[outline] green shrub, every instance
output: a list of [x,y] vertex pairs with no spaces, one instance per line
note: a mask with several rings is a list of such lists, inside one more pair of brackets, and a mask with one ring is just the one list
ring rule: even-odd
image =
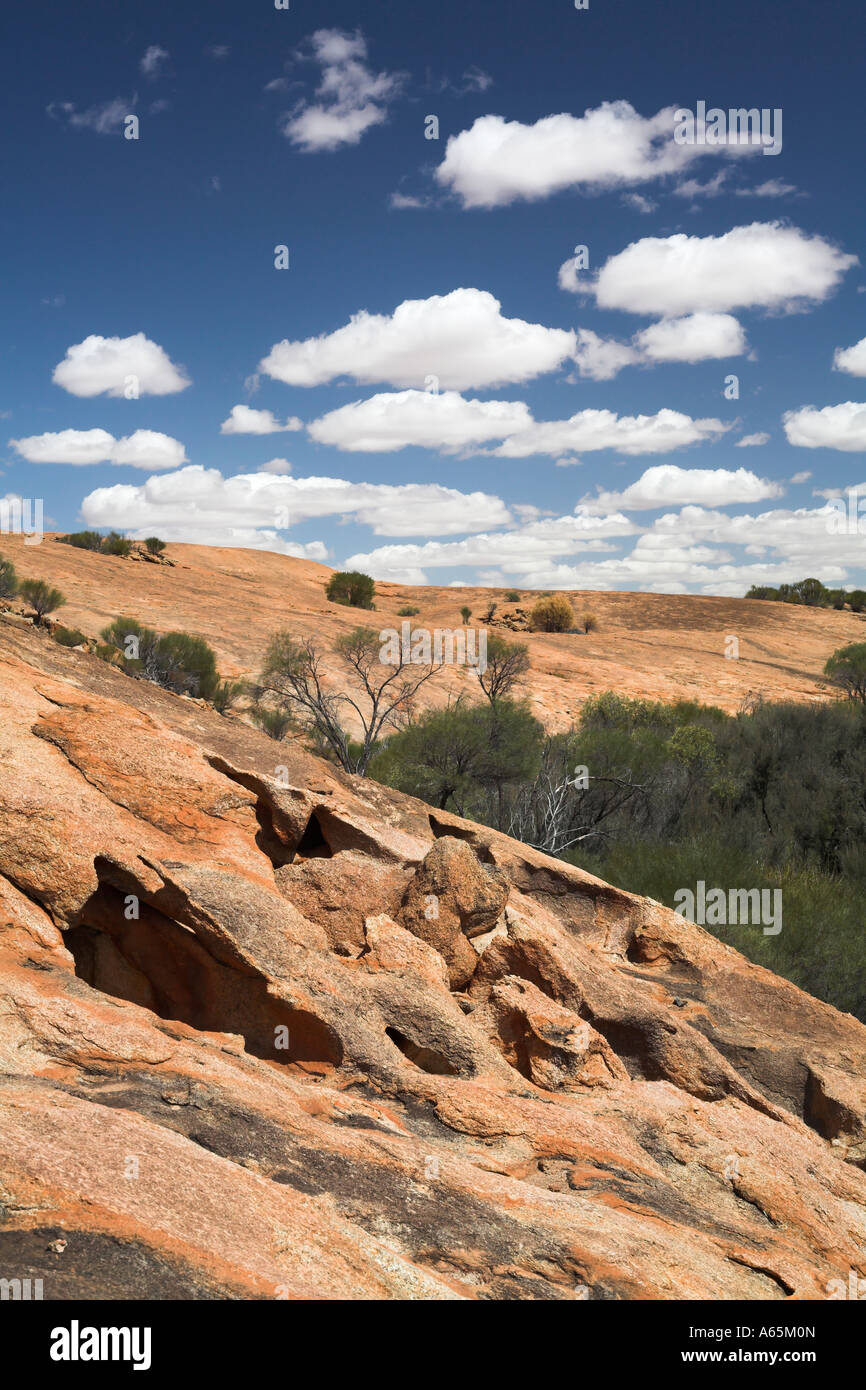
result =
[[85,530],[76,533],[72,533],[58,538],[61,542],[76,548],[98,552],[102,550],[103,538],[98,531]]
[[153,679],[160,685],[177,693],[210,700],[219,686],[215,655],[209,645],[201,638],[184,632],[170,632],[158,638],[153,653]]
[[506,592],[505,597],[505,601],[511,603],[516,603],[520,601],[520,595],[518,591],[511,589]]
[[132,552],[132,542],[118,533],[113,531],[104,538],[102,547],[103,553],[110,555],[122,557],[126,557]]
[[471,609],[465,605],[460,609],[462,619],[464,625],[468,625],[471,615]]
[[14,565],[0,555],[0,598],[14,598],[18,592],[18,582]]
[[154,536],[146,538],[144,542],[147,552],[153,555],[160,555],[166,550],[166,543],[162,540]]
[[598,629],[598,621],[594,614],[590,613],[584,613],[582,619],[585,633],[587,634]]
[[548,598],[540,599],[531,609],[531,622],[533,630],[552,633],[569,631],[574,625],[575,615],[571,602],[562,595],[555,595]]
[[250,711],[250,715],[256,725],[270,738],[280,742],[293,727],[295,722],[291,714],[286,709],[277,709],[261,705],[256,705]]
[[420,611],[418,607],[410,605],[402,606],[398,611],[398,616],[405,617],[409,617],[417,615]]
[[45,616],[50,614],[65,604],[66,600],[63,595],[58,589],[51,587],[43,580],[24,580],[19,587],[19,593],[33,610],[37,626],[41,625]]
[[110,651],[119,652],[124,661],[124,668],[132,674],[140,674],[149,679],[155,679],[154,655],[158,640],[156,633],[133,618],[119,617],[103,629],[100,635]]
[[360,572],[336,572],[332,574],[326,587],[326,597],[331,601],[346,606],[350,606],[369,610],[373,608],[373,598],[375,594],[375,583],[371,577]]
[[87,640],[85,636],[80,630],[68,628],[59,624],[52,634],[54,638],[60,645],[71,648],[83,644]]
[[852,643],[836,650],[825,664],[824,673],[830,682],[838,687],[850,699],[866,706],[866,643]]
[[231,682],[225,679],[215,690],[212,697],[212,703],[217,712],[224,714],[233,707],[237,700],[245,691],[245,682]]

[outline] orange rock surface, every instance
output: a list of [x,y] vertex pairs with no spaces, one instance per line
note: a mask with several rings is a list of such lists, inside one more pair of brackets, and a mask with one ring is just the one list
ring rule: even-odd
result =
[[[826,1299],[830,1280],[866,1275],[866,1028],[759,967],[682,918],[513,841],[375,784],[344,776],[291,744],[276,745],[248,726],[0,619],[0,1261],[6,1278],[42,1277],[46,1298],[649,1299]],[[63,618],[91,632],[123,610],[161,627],[192,627],[244,669],[275,622],[346,625],[351,616],[324,604],[319,568],[273,556],[171,547],[177,569],[128,564],[48,544],[12,558],[60,585],[71,600]],[[651,652],[664,687],[663,641],[679,642],[668,669],[722,675],[754,685],[758,665],[768,681],[810,699],[822,657],[860,624],[855,617],[713,601],[610,594],[592,599],[606,632],[591,640],[609,663],[653,689]],[[752,673],[718,657],[718,642],[737,614]],[[534,640],[539,667],[582,639]]]

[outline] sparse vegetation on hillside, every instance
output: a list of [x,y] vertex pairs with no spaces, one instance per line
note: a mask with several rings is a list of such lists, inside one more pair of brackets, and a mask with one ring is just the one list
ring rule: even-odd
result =
[[0,599],[12,599],[18,594],[18,581],[15,568],[11,562],[0,556]]
[[42,625],[45,617],[53,613],[66,603],[65,598],[59,589],[52,587],[42,580],[29,579],[21,582],[18,589],[20,595],[33,611],[36,625]]
[[54,640],[63,646],[71,648],[78,646],[86,642],[86,637],[80,630],[68,628],[62,625],[58,625],[55,629],[53,633]]
[[370,610],[374,607],[375,583],[371,577],[360,572],[336,572],[332,574],[326,587],[326,597],[331,601],[342,605]]
[[103,543],[103,536],[97,531],[86,530],[68,534],[57,538],[62,543],[77,548],[96,552],[101,551]]
[[398,609],[398,616],[403,617],[409,617],[417,615],[420,611],[419,607],[412,605],[406,605]]
[[118,618],[105,628],[101,635],[109,651],[118,651],[129,674],[138,675],[174,692],[208,700],[212,700],[220,685],[214,652],[202,638],[183,632],[169,632],[160,636],[133,618]]
[[830,682],[845,693],[848,698],[862,705],[866,705],[866,643],[853,643],[836,650],[825,664],[824,672]]
[[531,623],[533,630],[551,633],[567,632],[574,626],[575,618],[574,610],[570,601],[562,595],[554,595],[539,600],[531,609]]

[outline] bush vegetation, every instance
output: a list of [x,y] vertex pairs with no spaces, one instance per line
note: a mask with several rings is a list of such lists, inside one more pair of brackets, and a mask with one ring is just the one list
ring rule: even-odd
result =
[[50,586],[43,580],[29,579],[21,582],[18,589],[20,595],[32,609],[37,626],[42,625],[43,619],[64,605],[66,601],[61,591]]
[[554,595],[537,600],[531,611],[531,623],[533,630],[551,633],[567,632],[574,626],[575,618],[573,606],[569,600],[561,595]]
[[370,765],[370,775],[439,806],[501,829],[621,887],[674,907],[676,890],[697,885],[783,890],[783,926],[779,935],[764,935],[759,924],[708,928],[753,960],[866,1022],[866,940],[862,907],[866,884],[866,708],[858,695],[826,704],[757,704],[735,716],[691,700],[664,704],[607,693],[586,700],[577,727],[566,733],[547,735],[525,708],[508,699],[492,705],[457,705],[427,713],[383,743]]
[[374,580],[369,576],[360,572],[336,572],[332,574],[326,587],[326,597],[331,601],[339,604],[368,610],[374,608],[375,585]]
[[14,565],[0,555],[0,599],[12,599],[18,594],[18,580]]

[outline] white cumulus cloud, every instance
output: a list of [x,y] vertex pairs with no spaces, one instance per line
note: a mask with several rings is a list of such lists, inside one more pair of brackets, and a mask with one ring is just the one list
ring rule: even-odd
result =
[[481,492],[465,493],[436,484],[376,484],[324,477],[297,478],[260,472],[224,478],[218,471],[195,465],[166,476],[149,477],[140,485],[117,485],[95,489],[82,502],[82,516],[92,526],[111,526],[142,537],[158,532],[163,538],[194,542],[284,549],[286,544],[278,533],[307,520],[330,517],[353,520],[370,526],[376,534],[390,536],[445,535],[465,532],[468,527],[497,527],[509,524],[513,517],[501,499]]
[[315,386],[344,375],[364,383],[385,382],[396,387],[424,387],[431,375],[442,388],[478,389],[527,380],[557,368],[575,349],[575,333],[503,317],[500,302],[489,292],[463,287],[443,296],[403,301],[391,315],[374,315],[363,310],[353,316],[349,323],[332,333],[297,341],[284,340],[274,346],[260,364],[261,372],[292,386]]
[[539,200],[566,188],[604,189],[630,186],[681,172],[695,159],[708,154],[719,154],[733,147],[679,145],[674,142],[674,107],[666,108],[645,119],[626,101],[613,101],[588,110],[580,117],[565,113],[550,115],[530,125],[491,114],[479,118],[467,129],[449,138],[444,159],[435,172],[437,181],[460,197],[464,207],[494,208],[519,200]]
[[525,430],[510,436],[494,452],[497,456],[518,458],[538,454],[558,455],[612,449],[628,455],[663,453],[720,436],[731,427],[716,419],[695,419],[678,411],[663,409],[651,416],[620,417],[610,410],[586,409],[563,421],[534,422]]
[[88,398],[103,394],[114,397],[134,399],[136,395],[165,395],[183,391],[191,382],[168,356],[162,347],[140,332],[126,338],[91,335],[67,349],[66,356],[54,369],[52,380],[72,395]]
[[225,434],[242,434],[265,435],[277,432],[296,431],[303,429],[303,422],[297,417],[289,417],[285,423],[281,424],[270,410],[253,408],[240,404],[232,407],[229,417],[220,425],[220,433]]
[[696,504],[711,507],[745,504],[780,496],[784,490],[781,485],[762,478],[743,468],[735,470],[715,469],[688,469],[669,464],[651,466],[633,483],[620,492],[603,491],[596,495],[583,497],[580,505],[593,512],[642,510]]
[[836,289],[845,271],[858,262],[857,257],[844,253],[822,237],[776,223],[755,223],[735,228],[719,236],[698,237],[680,233],[667,237],[644,237],[608,259],[594,279],[574,280],[577,290],[594,294],[598,307],[671,317],[703,311],[716,314],[747,307],[786,312],[825,300]]
[[531,427],[532,418],[525,402],[467,400],[454,390],[437,394],[421,391],[405,391],[398,393],[384,393],[341,407],[312,422],[308,427],[309,435],[318,442],[354,452],[392,452],[412,445],[455,452],[497,440]]
[[834,370],[842,371],[857,377],[866,376],[866,336],[848,349],[836,349],[833,364]]
[[68,429],[63,431],[10,440],[10,444],[29,462],[78,466],[106,463],[152,470],[168,470],[177,468],[186,461],[185,446],[170,436],[149,430],[139,429],[129,436],[118,439],[103,429],[80,430]]
[[796,446],[814,448],[830,448],[845,452],[854,452],[866,450],[866,403],[845,402],[834,406],[827,406],[820,409],[810,406],[798,410],[786,412],[783,418],[785,433],[789,443]]

